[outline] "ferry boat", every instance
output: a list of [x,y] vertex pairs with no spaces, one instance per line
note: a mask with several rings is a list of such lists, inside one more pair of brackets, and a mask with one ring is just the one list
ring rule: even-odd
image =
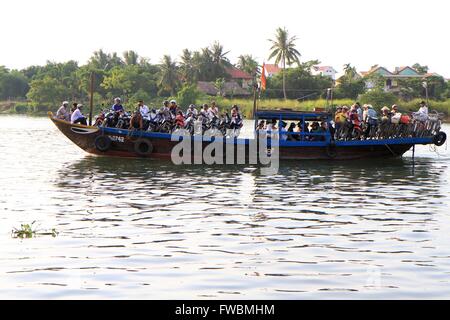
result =
[[[440,131],[440,126],[419,136],[413,135],[405,137],[397,137],[362,139],[336,140],[329,130],[322,133],[296,133],[297,139],[285,140],[279,139],[279,159],[303,160],[307,159],[322,160],[344,160],[368,158],[387,158],[400,157],[416,145],[422,145],[433,144],[441,147],[446,141],[446,132]],[[79,147],[90,154],[106,156],[133,158],[161,158],[170,159],[172,150],[183,138],[174,139],[172,134],[166,133],[121,129],[120,128],[75,124],[55,118],[53,113],[49,112],[48,116],[63,134]],[[280,124],[286,121],[307,123],[317,121],[328,123],[328,129],[332,125],[332,114],[328,112],[315,112],[284,110],[264,110],[255,112],[255,125],[260,120],[276,121]],[[235,151],[239,148],[245,149],[245,159],[249,160],[249,153],[253,151],[250,147],[252,138],[237,138],[227,139],[222,137],[224,146],[224,156],[226,156],[227,145],[232,144]],[[197,136],[193,135],[192,140],[201,142],[202,149],[206,148],[211,142],[216,141],[217,137]],[[310,139],[313,135],[318,135],[320,139]]]

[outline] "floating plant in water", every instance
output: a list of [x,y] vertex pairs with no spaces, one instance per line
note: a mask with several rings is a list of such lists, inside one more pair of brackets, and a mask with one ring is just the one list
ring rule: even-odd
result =
[[57,236],[59,232],[57,232],[55,228],[52,228],[50,232],[41,232],[37,231],[34,225],[36,221],[31,222],[33,223],[27,224],[21,224],[21,226],[18,230],[18,228],[13,228],[12,233],[12,237],[15,238],[22,238],[20,239],[28,238],[32,238],[37,236],[38,235],[52,235],[50,236],[55,237]]

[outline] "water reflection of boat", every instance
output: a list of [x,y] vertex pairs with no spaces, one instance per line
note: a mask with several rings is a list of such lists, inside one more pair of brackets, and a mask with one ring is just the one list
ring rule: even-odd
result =
[[[302,160],[331,159],[341,160],[346,159],[375,158],[385,158],[400,157],[415,145],[437,144],[441,145],[445,140],[445,134],[441,132],[423,137],[403,137],[384,139],[352,140],[334,140],[329,130],[321,133],[300,133],[300,139],[288,140],[279,139],[279,153],[280,159]],[[134,131],[116,128],[88,126],[66,122],[55,118],[51,112],[48,116],[62,133],[82,149],[90,154],[121,157],[158,158],[170,158],[172,150],[184,137],[173,138],[169,133]],[[331,114],[323,112],[266,111],[256,112],[256,119],[277,120],[279,124],[285,121],[298,121],[303,122],[320,121],[327,122],[330,128]],[[248,161],[253,139],[241,138],[223,139],[223,154],[225,158],[230,143],[234,146],[230,149],[236,154],[239,148],[245,150],[245,157]],[[210,144],[218,139],[218,137],[194,136],[191,142],[199,141],[203,150]],[[312,136],[316,139],[304,139],[305,135]],[[195,148],[191,148],[193,153]]]

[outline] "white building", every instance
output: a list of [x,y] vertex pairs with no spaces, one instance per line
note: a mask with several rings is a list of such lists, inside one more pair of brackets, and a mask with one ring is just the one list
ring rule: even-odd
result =
[[337,72],[333,67],[329,66],[314,66],[312,67],[311,68],[311,74],[314,75],[318,75],[325,76],[331,78],[334,82]]

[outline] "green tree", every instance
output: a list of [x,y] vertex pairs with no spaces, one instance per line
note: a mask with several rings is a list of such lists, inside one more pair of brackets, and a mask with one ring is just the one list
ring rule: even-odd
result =
[[[299,65],[299,67],[287,69],[284,76],[286,85],[290,88],[295,88],[297,89],[292,89],[286,92],[287,98],[296,99],[313,99],[325,96],[326,92],[326,89],[332,86],[332,78],[321,76],[313,76],[311,73],[307,63]],[[270,98],[283,98],[284,94],[283,90],[283,75],[280,73],[272,77],[267,79],[267,87],[271,89],[264,92],[262,96]]]
[[224,50],[223,45],[222,45],[217,41],[212,44],[210,49],[213,65],[213,73],[215,78],[226,76],[225,72],[225,68],[231,66],[231,64],[229,60],[226,56],[230,51],[228,51],[224,52]]
[[29,89],[28,78],[20,72],[16,70],[10,71],[4,67],[0,66],[0,99],[4,100],[11,98],[24,98]]
[[269,59],[275,58],[275,63],[278,64],[281,62],[282,66],[283,84],[283,90],[284,98],[287,99],[286,91],[285,78],[285,74],[286,64],[290,66],[295,62],[295,63],[299,64],[299,60],[300,54],[295,47],[296,36],[289,37],[288,31],[284,28],[278,28],[276,31],[275,38],[274,40],[268,39],[272,43],[272,47],[270,48],[271,52]]
[[121,66],[125,63],[123,61],[115,52],[111,54],[107,53],[106,53],[101,49],[99,50],[94,52],[90,59],[89,60],[88,65],[93,68],[100,70],[106,70],[106,71],[110,70],[115,67],[120,66]]
[[217,91],[217,96],[225,96],[225,79],[223,78],[217,78],[215,82],[214,81],[214,86]]
[[345,64],[343,69],[344,73],[344,76],[350,81],[354,80],[358,78],[358,73],[356,69],[356,67],[350,65],[352,64],[348,63],[346,64]]
[[195,82],[197,74],[196,74],[193,56],[191,51],[187,50],[189,49],[184,49],[181,56],[180,69],[180,74],[183,81],[189,84],[191,84]]
[[366,91],[366,81],[374,81],[375,87],[384,87],[384,79],[381,79],[378,75],[374,74],[365,79],[361,78],[357,72],[355,67],[349,63],[344,65],[343,69],[344,75],[340,77],[337,81],[338,84],[334,93],[335,98],[346,98],[355,99]]
[[238,57],[238,61],[236,65],[237,68],[255,77],[259,74],[259,65],[258,63],[252,55],[241,55]]
[[368,104],[370,104],[378,108],[378,109],[384,106],[389,106],[389,107],[397,102],[398,98],[392,93],[383,91],[384,90],[378,89],[374,89],[362,94],[359,98],[361,103]]
[[179,92],[178,91],[177,97],[178,105],[182,107],[185,107],[191,104],[195,103],[195,102],[200,96],[201,95],[197,88],[198,87],[194,84],[184,84]]
[[123,52],[123,60],[126,65],[137,65],[139,62],[139,56],[135,51],[131,50]]
[[423,66],[418,63],[416,63],[411,67],[415,70],[420,74],[424,74],[428,73],[428,68],[429,70],[428,66]]
[[49,76],[43,77],[45,78],[32,80],[30,84],[30,89],[27,94],[27,98],[31,100],[34,105],[45,105],[57,107],[56,106],[61,103],[61,101],[69,99],[71,94],[67,87],[62,84],[57,80]]
[[146,97],[156,95],[156,86],[155,75],[137,65],[127,65],[120,67],[116,67],[111,70],[104,79],[101,85],[105,90],[106,88],[108,98],[112,98],[114,96],[124,96],[128,99],[140,90],[146,92]]
[[349,80],[345,78],[343,79],[339,79],[339,84],[336,88],[334,92],[335,92],[335,98],[344,98],[355,99],[359,96],[357,95],[363,94],[366,90],[366,85],[364,79]]
[[178,68],[176,62],[172,60],[169,55],[164,55],[160,67],[160,76],[159,83],[160,89],[169,92],[171,96],[175,96],[175,91],[178,85],[179,81],[178,72]]

